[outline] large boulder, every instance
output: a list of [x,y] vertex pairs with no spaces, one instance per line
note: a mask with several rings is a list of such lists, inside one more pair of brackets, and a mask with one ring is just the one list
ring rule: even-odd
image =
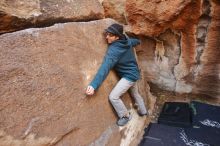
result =
[[48,26],[58,22],[81,21],[85,21],[101,19],[104,17],[104,11],[99,1],[97,0],[40,0],[18,0],[20,1],[14,0],[0,0],[0,24],[1,22],[0,30],[0,34],[3,33],[14,31],[30,27],[37,27]]
[[[128,127],[118,128],[115,123],[117,119],[113,109],[108,101],[108,96],[111,90],[118,80],[115,74],[112,71],[93,97],[87,97],[85,94],[85,88],[92,79],[101,63],[107,47],[104,36],[102,34],[104,29],[115,21],[108,19],[103,20],[87,22],[75,22],[63,24],[57,24],[53,26],[44,28],[33,28],[6,34],[0,35],[0,89],[0,101],[0,145],[8,146],[13,143],[16,146],[36,146],[55,145],[59,146],[68,145],[112,145],[129,144],[142,129],[144,125],[145,118],[139,118],[134,111],[134,116]],[[134,110],[130,99],[127,94],[124,99],[128,108]]]
[[[131,31],[140,35],[151,36],[142,38],[142,46],[138,49],[140,53],[138,54],[140,58],[143,69],[148,80],[164,89],[181,93],[197,93],[220,98],[220,78],[219,73],[220,67],[219,50],[220,20],[220,3],[216,1],[203,0],[205,1],[194,1],[187,3],[189,1],[171,1],[149,1],[146,3],[142,2],[145,7],[141,5],[141,1],[136,2],[134,1],[128,1],[134,3],[128,4],[127,10],[130,15],[129,21],[131,25]],[[137,9],[136,11],[132,6],[133,4]],[[176,4],[180,4],[182,5],[177,7]],[[160,12],[165,9],[168,11]],[[146,15],[148,17],[144,19]]]
[[217,97],[220,98],[220,57],[219,59],[220,53],[220,40],[219,42],[220,34],[220,2],[218,1],[211,1],[210,4],[204,3],[204,7],[206,8],[205,5],[209,6],[208,12],[211,12],[208,16],[204,14],[200,17],[199,22],[199,24],[197,28],[197,36],[196,34],[197,39],[196,48],[198,56],[200,59],[197,60],[198,64],[195,68],[195,72],[194,75],[195,79],[192,81],[194,82],[193,89],[194,90],[198,93],[200,93],[207,94],[213,97]]
[[[151,36],[156,36],[165,31],[167,28],[172,27],[183,29],[188,23],[193,23],[195,19],[198,14],[194,12],[198,12],[198,8],[193,10],[190,9],[189,11],[185,12],[188,7],[193,7],[193,3],[197,3],[196,2],[192,2],[192,0],[174,0],[176,1],[168,0],[150,0],[152,1],[142,0],[137,1],[135,0],[128,0],[130,1],[126,1],[126,7],[127,19],[132,28],[132,32],[136,34]],[[176,23],[174,27],[173,24],[173,23],[177,21],[180,23]],[[191,17],[187,17],[185,16],[190,16]]]
[[102,3],[105,13],[105,17],[110,18],[112,18],[118,21],[119,22],[124,23],[122,24],[127,24],[126,15],[125,7],[126,3],[126,0],[104,0]]

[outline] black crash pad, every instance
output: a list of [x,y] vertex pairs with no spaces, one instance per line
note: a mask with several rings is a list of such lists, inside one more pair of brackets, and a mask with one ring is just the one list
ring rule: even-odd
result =
[[162,110],[158,119],[158,123],[161,124],[170,125],[168,126],[185,127],[191,127],[192,122],[190,105],[188,103],[180,102],[165,102],[165,104],[163,106]]
[[181,140],[179,136],[180,136],[181,128],[177,127],[173,127],[165,125],[153,123],[150,123],[148,127],[146,128],[145,129],[145,133],[141,142],[139,145],[140,146],[185,146],[184,142]]
[[138,146],[219,146],[220,142],[220,138],[219,132],[213,130],[209,128],[187,128],[173,127],[166,125],[153,123],[149,123],[151,124],[146,128],[145,129],[145,133],[141,142]]
[[216,106],[199,102],[195,101],[192,101],[191,104],[192,111],[193,115],[192,118],[192,122],[194,127],[207,127],[211,128],[218,129],[220,130],[220,106]]

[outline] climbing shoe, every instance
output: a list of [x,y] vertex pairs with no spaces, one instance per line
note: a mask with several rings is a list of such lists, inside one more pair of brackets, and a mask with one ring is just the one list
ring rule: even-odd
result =
[[142,117],[145,116],[149,115],[148,114],[148,112],[144,113],[142,113],[138,112],[138,115]]
[[127,116],[123,116],[121,119],[120,117],[118,121],[117,122],[118,127],[119,126],[123,126],[127,124],[131,119],[132,117],[130,113],[128,117]]

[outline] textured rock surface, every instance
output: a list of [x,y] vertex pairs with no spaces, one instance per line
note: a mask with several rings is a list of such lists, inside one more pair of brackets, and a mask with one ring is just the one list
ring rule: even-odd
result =
[[219,25],[220,21],[219,15],[220,11],[220,7],[219,2],[206,0],[196,1],[183,0],[175,1],[163,0],[147,1],[144,0],[140,1],[129,0],[126,5],[126,10],[128,14],[128,21],[132,32],[139,35],[150,36],[150,38],[143,38],[142,46],[139,50],[139,54],[146,77],[152,82],[164,89],[181,93],[197,93],[209,95],[213,97],[220,97],[220,67],[219,50],[219,41],[220,29]]
[[197,28],[197,45],[196,49],[197,49],[198,65],[195,72],[194,86],[194,90],[199,93],[207,94],[215,97],[219,97],[220,99],[220,57],[219,59],[220,53],[220,40],[219,42],[220,36],[220,2],[218,1],[214,1],[210,2],[206,1],[203,6],[203,10],[202,14],[203,14],[200,18],[199,24]]
[[173,74],[174,70],[174,68],[178,63],[179,58],[180,54],[180,46],[179,42],[180,36],[176,34],[169,30],[164,33],[160,35],[160,40],[155,40],[151,38],[147,38],[143,37],[141,38],[142,42],[140,47],[137,47],[138,57],[139,55],[139,61],[144,72],[144,76],[146,77],[146,80],[158,85],[160,88],[165,89],[171,91],[175,91],[176,81],[175,75]]
[[[137,116],[132,107],[133,119],[126,127],[120,129],[115,125],[116,117],[113,113],[113,110],[107,99],[109,92],[118,79],[112,72],[94,97],[86,98],[84,92],[86,86],[92,78],[101,62],[106,46],[104,38],[100,35],[105,27],[114,21],[108,20],[62,24],[40,29],[29,29],[13,33],[5,34],[0,36],[0,100],[0,146],[22,146],[26,145],[37,146],[44,146],[54,144],[58,146],[69,145],[88,145],[92,146],[101,145],[128,145],[142,129],[145,120]],[[128,16],[130,31],[141,37],[142,45],[136,48],[144,78],[138,83],[142,94],[149,99],[148,103],[151,113],[156,99],[150,94],[147,82],[151,82],[164,89],[171,91],[183,93],[198,93],[220,98],[220,50],[219,46],[220,30],[220,2],[216,0],[179,0],[175,1],[167,0],[126,0],[126,9],[124,13],[124,1],[113,0],[109,1],[101,0],[83,0],[79,1],[71,0],[54,1],[50,0],[25,1],[3,0],[0,4],[0,33],[8,32],[30,27],[49,25],[57,22],[78,21],[87,21],[97,19],[102,19],[104,15],[101,2],[105,8],[106,17],[111,17],[125,24],[124,15]],[[132,100],[126,99],[126,106],[130,106]]]
[[104,17],[104,11],[99,1],[97,0],[55,0],[18,0],[20,1],[12,0],[0,0],[0,33],[3,33],[13,31],[30,27],[36,27],[48,25],[51,25],[58,22],[79,21],[84,21],[100,19]]
[[[56,143],[57,146],[70,145],[92,145],[101,144],[99,145],[111,144],[110,139],[114,139],[114,144],[119,145],[122,139],[126,139],[127,135],[123,131],[131,134],[135,137],[130,129],[119,131],[118,127],[115,125],[116,117],[111,106],[108,101],[108,95],[117,80],[115,75],[111,73],[98,91],[94,97],[86,97],[84,94],[86,87],[96,72],[101,62],[106,49],[105,38],[101,35],[104,29],[114,21],[107,19],[98,21],[61,24],[57,24],[51,27],[35,29],[29,29],[12,33],[4,34],[0,36],[0,95],[0,124],[0,130],[6,133],[1,132],[0,145],[6,146],[10,141],[21,143],[20,146],[26,141],[41,146],[40,142],[49,145],[48,143]],[[126,99],[126,106],[130,106],[132,100]],[[140,122],[146,120],[143,118],[136,121]],[[137,124],[133,122],[133,126],[133,127]],[[136,134],[138,134],[138,129],[136,129]],[[36,134],[35,139],[32,134]],[[118,138],[113,138],[114,134]],[[139,126],[140,130],[143,128]],[[23,137],[24,141],[21,141]]]
[[[150,0],[152,1],[142,0],[137,1],[133,0],[131,0],[126,2],[126,10],[128,17],[128,21],[131,26],[134,33],[139,34],[154,36],[158,35],[169,27],[171,26],[172,22],[176,20],[181,13],[183,12],[186,7],[191,1],[192,0],[178,0],[174,1],[170,0],[163,1],[165,0]],[[183,21],[184,24],[186,22],[184,21]],[[184,19],[188,19],[187,17]],[[194,14],[189,14],[192,15]],[[182,23],[180,24],[183,25]]]
[[151,0],[153,1],[139,0],[141,1],[129,0],[131,1],[126,1],[126,10],[128,18],[128,21],[132,28],[132,30],[135,34],[139,34],[147,36],[157,36],[168,28],[185,29],[187,26],[191,26],[191,24],[195,24],[197,19],[199,16],[199,1],[185,0],[178,0],[174,1],[170,0]]
[[119,22],[126,24],[127,24],[126,16],[125,11],[126,13],[125,8],[126,0],[104,0],[102,3],[102,4],[104,8],[105,13],[105,17],[110,18],[112,18],[118,21]]

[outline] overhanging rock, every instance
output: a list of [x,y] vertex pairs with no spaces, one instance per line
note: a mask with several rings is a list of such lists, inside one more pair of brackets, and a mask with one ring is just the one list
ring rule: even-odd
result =
[[32,27],[39,27],[52,25],[52,24],[61,22],[80,21],[84,21],[95,20],[104,18],[104,11],[99,1],[97,0],[40,0],[28,0],[10,1],[2,0],[0,3],[0,34],[14,31]]

